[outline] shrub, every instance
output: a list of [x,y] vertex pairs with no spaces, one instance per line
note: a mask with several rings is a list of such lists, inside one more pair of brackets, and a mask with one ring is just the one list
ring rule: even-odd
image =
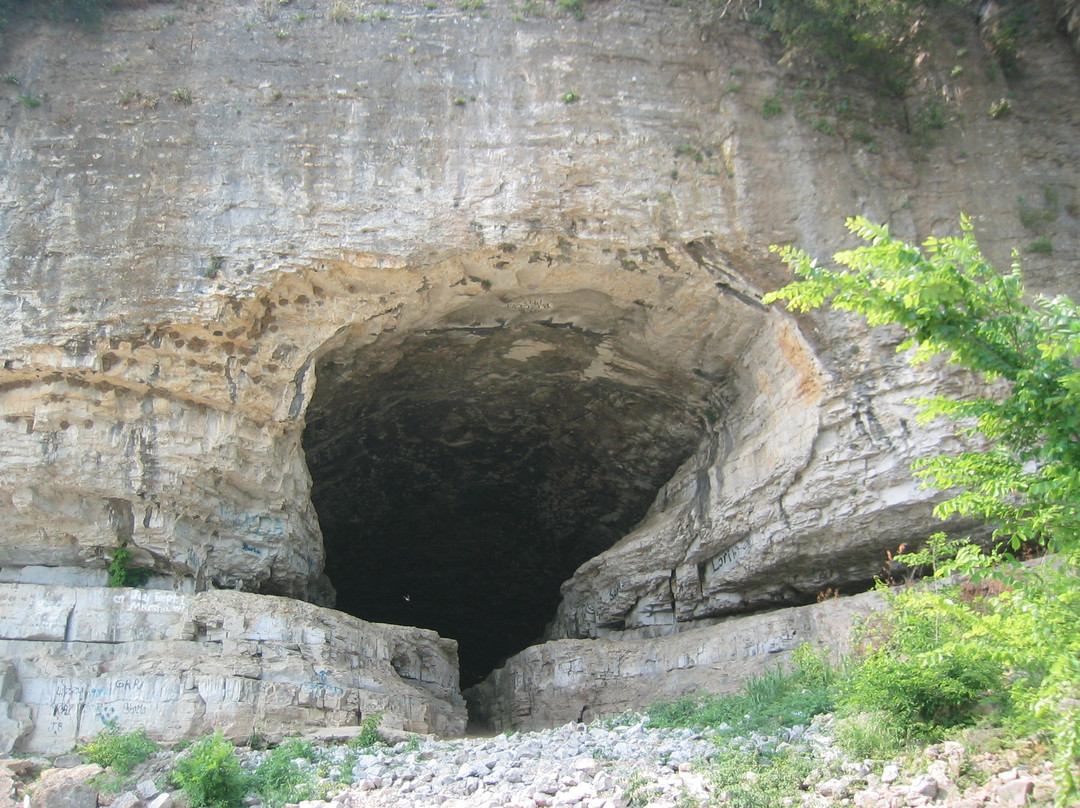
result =
[[902,728],[897,724],[894,716],[879,712],[866,712],[843,717],[834,721],[831,731],[840,747],[853,759],[864,760],[868,759],[885,760],[896,756],[905,745],[906,739]]
[[129,774],[135,767],[153,755],[159,748],[157,743],[148,737],[146,730],[142,728],[129,732],[121,732],[116,721],[106,723],[106,727],[91,740],[79,746],[76,751],[91,762],[103,767],[112,769],[115,773],[123,775]]
[[990,104],[988,113],[991,118],[996,120],[1008,117],[1012,111],[1011,102],[1006,98],[1002,98]]
[[342,24],[350,22],[355,19],[355,13],[347,3],[338,1],[334,3],[330,12],[330,18],[334,23]]
[[855,71],[876,85],[883,94],[901,96],[911,82],[918,43],[919,18],[922,12],[922,4],[909,0],[773,0],[767,24],[780,38],[788,54],[815,63],[833,73],[838,69]]
[[319,800],[327,797],[327,785],[315,782],[310,773],[299,765],[298,761],[313,761],[315,757],[311,744],[291,737],[270,752],[255,771],[255,788],[266,806],[277,808],[287,803],[297,803],[303,800]]
[[[987,688],[1007,686],[993,716],[1020,730],[1052,739],[1057,806],[1075,805],[1080,797],[1080,620],[1080,386],[1080,307],[1067,297],[1028,297],[1016,262],[1008,273],[998,272],[981,256],[970,220],[962,216],[960,237],[928,239],[921,249],[893,238],[886,227],[855,217],[848,227],[868,244],[833,256],[842,269],[823,266],[798,249],[774,247],[800,279],[762,300],[786,299],[790,308],[805,311],[825,304],[864,315],[871,325],[895,324],[905,328],[909,336],[897,350],[912,349],[915,363],[938,353],[989,381],[1009,382],[962,400],[942,396],[920,400],[923,421],[938,416],[966,422],[961,431],[983,436],[985,449],[927,458],[914,464],[915,473],[930,486],[955,493],[934,508],[937,516],[963,515],[993,524],[1000,546],[988,557],[971,545],[959,547],[953,560],[938,565],[937,577],[958,573],[997,582],[966,604],[955,587],[904,595],[871,635],[842,701],[849,707],[880,709],[899,722],[911,717],[926,734],[939,734],[942,728],[975,719]],[[1032,229],[1056,218],[1060,201],[1057,189],[1047,186],[1041,211],[1021,201],[1021,220]],[[1015,560],[1009,553],[1044,546],[1059,556],[1040,568],[1024,569],[999,562]]]
[[378,728],[381,722],[382,717],[382,713],[372,713],[362,720],[360,733],[348,743],[350,747],[358,749],[364,749],[369,748],[380,742],[380,737],[378,733]]
[[778,90],[763,99],[761,116],[766,120],[769,120],[779,116],[783,111],[780,91]]
[[832,709],[835,676],[826,659],[805,643],[795,652],[793,669],[788,674],[778,668],[747,681],[739,692],[733,694],[688,696],[671,703],[654,705],[646,711],[651,726],[680,727],[714,727],[725,724],[743,731],[770,731],[786,725],[807,724],[813,716]]
[[1042,236],[1029,244],[1027,248],[1028,251],[1034,253],[1049,254],[1053,252],[1053,245],[1050,239],[1046,236]]
[[35,0],[31,2],[24,0],[0,0],[0,31],[7,25],[16,13],[43,12],[51,19],[61,21],[70,21],[89,27],[97,26],[102,19],[104,9],[110,0]]
[[1005,76],[1014,77],[1020,74],[1020,34],[1027,18],[1026,10],[1019,8],[1006,17],[994,19],[986,28],[983,37],[987,48],[997,61]]
[[1001,665],[989,657],[983,648],[969,641],[967,634],[978,618],[969,605],[956,602],[947,596],[952,591],[932,592],[912,590],[896,596],[893,609],[875,618],[863,631],[864,648],[854,656],[850,673],[842,689],[841,703],[848,711],[880,713],[890,716],[897,725],[907,727],[911,736],[931,740],[940,738],[944,729],[975,722],[980,704],[987,695],[1001,687],[1004,673]]
[[213,735],[201,739],[191,746],[188,756],[178,760],[174,775],[176,782],[183,790],[192,808],[239,808],[249,790],[251,779],[243,770],[236,756],[233,744],[225,740],[220,730]]
[[764,754],[732,751],[721,757],[708,773],[713,793],[723,795],[721,804],[727,808],[779,808],[793,804],[795,798],[803,797],[802,785],[809,776],[814,764],[808,756],[793,754]]
[[584,0],[557,0],[557,5],[561,8],[571,13],[576,19],[580,21],[585,19]]
[[107,587],[136,587],[144,585],[149,578],[151,570],[131,567],[132,556],[126,541],[109,554],[110,563],[108,569]]

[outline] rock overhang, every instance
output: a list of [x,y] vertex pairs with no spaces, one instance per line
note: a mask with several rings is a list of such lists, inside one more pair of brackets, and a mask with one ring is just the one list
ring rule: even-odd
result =
[[[550,637],[664,631],[742,609],[812,599],[817,591],[872,577],[887,550],[933,532],[932,494],[915,488],[907,462],[945,447],[946,428],[909,429],[912,397],[935,393],[946,376],[937,368],[913,375],[891,354],[895,344],[834,317],[791,318],[758,307],[756,293],[784,280],[766,245],[793,241],[821,255],[842,241],[842,217],[855,212],[892,223],[895,232],[944,235],[961,209],[973,214],[998,261],[1030,239],[1016,215],[1016,198],[1060,194],[1054,260],[1032,255],[1027,264],[1050,290],[1076,286],[1064,270],[1075,250],[1075,100],[1062,45],[1048,40],[1030,52],[1025,96],[1054,92],[1036,127],[1023,115],[990,120],[984,110],[1004,89],[975,69],[941,87],[966,126],[912,152],[904,133],[876,128],[874,147],[818,132],[794,115],[762,119],[762,97],[795,90],[760,38],[740,22],[635,0],[598,5],[583,24],[564,16],[515,22],[508,6],[478,16],[402,3],[379,25],[334,25],[323,3],[303,0],[304,25],[263,4],[208,1],[161,31],[154,7],[122,11],[123,24],[88,33],[44,25],[5,40],[11,123],[0,132],[4,195],[0,402],[4,462],[0,475],[4,575],[27,565],[102,571],[116,545],[127,540],[137,562],[197,587],[233,587],[329,602],[319,517],[312,505],[302,434],[323,360],[335,352],[371,358],[401,335],[418,344],[440,330],[522,313],[524,333],[500,353],[515,369],[570,354],[540,350],[558,323],[601,334],[583,318],[543,322],[543,296],[597,299],[630,319],[617,342],[622,383],[638,391],[657,369],[701,434],[697,447],[667,481],[641,521],[610,548],[583,563],[565,585]],[[15,99],[20,92],[49,97],[39,110],[23,109]],[[697,395],[695,368],[709,374],[709,395]],[[179,87],[191,91],[191,107],[169,99]],[[137,88],[139,103],[116,103]]]
[[660,247],[639,250],[632,265],[623,247],[568,248],[562,256],[524,254],[507,245],[487,261],[455,259],[450,277],[426,279],[437,299],[414,316],[402,309],[398,324],[354,341],[341,337],[315,361],[316,388],[307,412],[304,446],[339,607],[370,619],[430,626],[461,640],[465,678],[474,679],[509,654],[540,638],[557,604],[559,585],[582,563],[610,547],[647,513],[658,491],[717,427],[737,386],[737,361],[766,318],[763,307],[716,294],[711,272],[683,251]]

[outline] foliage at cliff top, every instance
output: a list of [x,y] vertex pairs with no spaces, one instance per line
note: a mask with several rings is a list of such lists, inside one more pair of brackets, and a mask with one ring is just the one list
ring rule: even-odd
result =
[[15,14],[29,12],[44,13],[50,18],[56,20],[69,20],[85,25],[94,25],[101,21],[104,8],[110,4],[113,0],[0,0],[0,31],[4,28]]

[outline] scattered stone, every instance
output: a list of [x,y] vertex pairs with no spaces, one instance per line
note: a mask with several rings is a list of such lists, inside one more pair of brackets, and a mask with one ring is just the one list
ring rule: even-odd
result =
[[887,785],[893,783],[899,779],[900,772],[898,764],[893,763],[885,764],[881,778],[881,782]]
[[144,803],[137,793],[130,791],[121,794],[112,802],[110,808],[142,808]]
[[139,798],[145,801],[151,799],[159,793],[157,786],[152,780],[142,780],[136,787],[135,791]]
[[1016,778],[1003,783],[995,789],[994,796],[997,801],[1004,806],[1027,806],[1029,796],[1033,791],[1034,783],[1031,779],[1023,778]]
[[92,779],[101,774],[104,770],[96,764],[84,764],[64,769],[53,768],[45,771],[30,793],[29,808],[97,808],[99,789],[91,783]]
[[167,793],[160,793],[147,803],[146,808],[173,808],[174,804],[174,801],[171,795]]
[[928,774],[922,774],[915,778],[907,791],[907,797],[909,805],[915,805],[922,804],[935,798],[939,790],[939,785],[936,779],[932,776]]

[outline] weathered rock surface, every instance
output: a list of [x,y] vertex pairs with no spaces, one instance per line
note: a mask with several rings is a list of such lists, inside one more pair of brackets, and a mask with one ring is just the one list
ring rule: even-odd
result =
[[54,768],[43,771],[40,779],[30,793],[29,808],[97,808],[98,804],[99,788],[93,784],[93,779],[104,772],[103,768],[95,764],[87,764],[69,768]]
[[344,614],[299,601],[218,590],[191,595],[132,589],[14,585],[0,585],[0,658],[11,660],[21,694],[1,707],[30,714],[19,735],[4,735],[2,751],[57,753],[71,749],[79,738],[93,737],[109,720],[128,730],[143,726],[157,740],[174,741],[218,730],[243,741],[255,733],[274,738],[311,727],[357,724],[368,714],[380,712],[387,727],[454,736],[464,732],[465,706],[458,692],[456,644],[427,630],[367,623]]
[[[879,570],[885,550],[929,535],[934,494],[915,487],[909,461],[954,445],[941,426],[914,430],[909,398],[973,384],[931,364],[914,373],[894,354],[895,334],[867,332],[844,317],[793,317],[760,305],[760,293],[785,280],[767,245],[791,240],[819,253],[843,244],[842,217],[860,212],[912,237],[951,232],[961,209],[973,216],[990,257],[999,262],[1034,238],[1019,211],[1034,206],[1055,252],[1028,260],[1035,288],[1077,291],[1080,83],[1067,29],[1023,43],[1023,77],[1012,87],[992,65],[970,13],[945,18],[937,46],[920,61],[920,93],[890,115],[917,122],[923,101],[938,103],[949,127],[912,145],[910,133],[875,125],[879,102],[853,87],[849,102],[874,139],[824,135],[757,28],[692,7],[628,0],[592,5],[583,23],[554,7],[525,20],[508,4],[491,2],[482,14],[417,2],[355,6],[369,21],[336,22],[328,0],[275,3],[210,0],[163,13],[153,6],[113,12],[98,32],[28,21],[13,28],[0,48],[0,111],[0,568],[6,581],[99,584],[110,553],[122,544],[166,586],[201,590],[215,586],[334,602],[362,616],[429,626],[468,644],[470,679],[540,636],[575,638],[718,617],[751,607],[811,602],[819,591],[865,583]],[[785,114],[765,121],[761,101],[779,92]],[[1012,91],[1010,117],[990,117],[988,107]],[[1055,19],[1067,3],[1038,8]],[[2,721],[25,723],[16,705]]]
[[[832,716],[820,715],[805,724],[743,734],[737,729],[656,728],[638,714],[588,725],[575,722],[550,730],[444,740],[416,737],[362,749],[341,745],[314,744],[310,759],[294,759],[312,793],[325,793],[325,798],[289,803],[304,808],[494,808],[530,808],[579,805],[583,808],[624,808],[646,804],[658,808],[708,804],[721,798],[721,783],[730,788],[733,755],[747,781],[768,775],[771,753],[757,758],[751,753],[780,751],[811,761],[813,769],[802,783],[792,782],[785,802],[801,808],[937,806],[941,808],[1024,805],[1048,808],[1054,803],[1053,773],[1041,754],[1025,754],[1021,763],[1014,749],[1002,754],[979,753],[953,741],[935,745],[880,770],[880,762],[850,759],[835,742]],[[156,783],[144,782],[112,799],[114,808],[135,808],[183,804],[184,796],[158,792]],[[0,761],[0,790],[5,772],[12,773],[18,794],[35,794],[35,785],[23,770],[28,761]],[[238,749],[241,766],[252,772],[268,757],[266,750]],[[145,765],[160,774],[172,770],[177,756],[163,751]],[[253,793],[244,802],[252,807],[265,804]],[[112,797],[102,792],[102,804]],[[58,771],[41,778],[50,781]]]
[[559,726],[567,722],[612,717],[659,702],[668,702],[697,692],[732,693],[748,680],[786,662],[794,650],[807,641],[828,651],[835,660],[848,652],[853,621],[884,607],[885,603],[875,591],[856,596],[826,600],[821,603],[724,620],[718,624],[645,639],[614,636],[596,640],[559,640],[531,646],[495,670],[484,682],[466,691],[472,716],[500,730],[531,730]]

